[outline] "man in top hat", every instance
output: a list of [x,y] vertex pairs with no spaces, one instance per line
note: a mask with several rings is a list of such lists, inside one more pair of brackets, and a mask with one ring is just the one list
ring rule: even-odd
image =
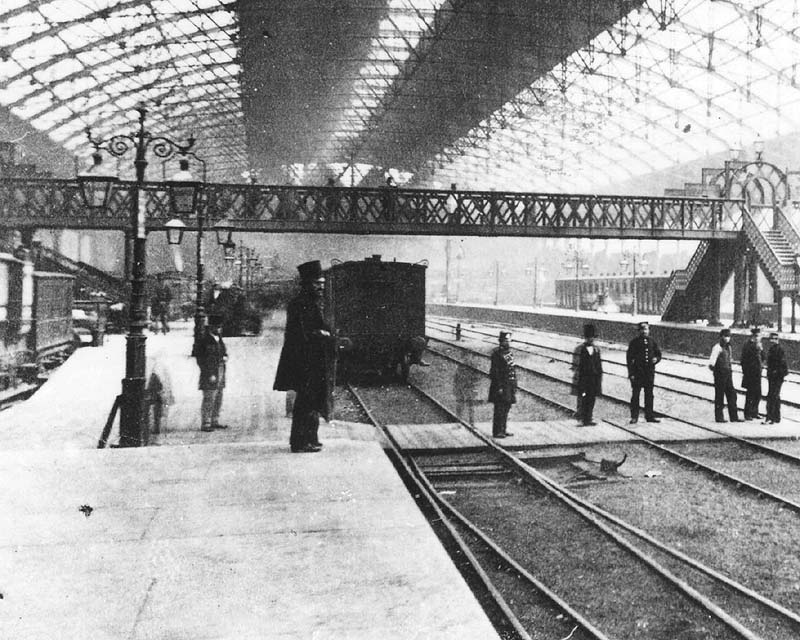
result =
[[490,386],[488,400],[494,404],[493,423],[493,438],[504,438],[514,435],[507,431],[507,417],[511,407],[516,401],[517,381],[514,360],[510,348],[511,332],[501,331],[499,335],[499,346],[493,350],[491,355],[490,374]]
[[648,322],[641,322],[637,324],[638,334],[629,344],[626,355],[628,374],[632,389],[632,395],[630,404],[631,424],[635,424],[638,420],[640,406],[639,402],[640,392],[644,389],[645,419],[649,422],[660,422],[655,416],[653,406],[653,392],[655,367],[661,359],[662,355],[657,343],[650,336],[650,328]]
[[713,371],[715,392],[714,406],[716,422],[725,422],[723,411],[725,402],[727,401],[729,418],[731,422],[738,422],[737,403],[736,392],[733,385],[732,372],[732,357],[730,343],[731,336],[730,329],[725,328],[720,331],[719,340],[712,349],[708,364],[709,368]]
[[208,432],[217,429],[224,429],[228,427],[219,423],[219,417],[222,405],[226,374],[227,351],[221,335],[222,316],[213,312],[208,318],[208,323],[202,336],[199,341],[194,354],[200,369],[199,388],[202,392],[201,415],[201,431]]
[[749,421],[759,418],[759,405],[762,395],[761,387],[762,371],[762,348],[760,338],[760,331],[758,327],[754,327],[750,333],[750,338],[745,343],[742,349],[740,360],[742,371],[742,386],[746,391],[746,396],[744,408],[744,420]]
[[575,392],[578,397],[578,418],[584,426],[594,426],[593,413],[596,397],[602,393],[602,364],[600,350],[594,343],[596,332],[594,324],[584,324],[584,342],[578,347],[575,367],[574,384]]
[[776,424],[781,422],[781,389],[784,379],[788,373],[788,364],[783,350],[779,342],[779,336],[777,332],[771,332],[769,337],[770,347],[767,354],[766,362],[768,386],[768,391],[765,424]]
[[309,261],[298,266],[301,283],[300,291],[288,304],[284,343],[278,365],[274,386],[275,390],[296,392],[292,415],[290,446],[292,452],[318,452],[322,446],[318,439],[319,417],[329,418],[331,405],[331,377],[333,353],[335,339],[324,319],[323,298],[325,278],[319,261]]

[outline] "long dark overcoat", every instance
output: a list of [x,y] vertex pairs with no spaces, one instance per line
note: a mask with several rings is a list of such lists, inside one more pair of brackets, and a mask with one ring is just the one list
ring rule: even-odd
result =
[[756,343],[749,340],[743,346],[740,359],[742,370],[742,387],[746,389],[761,389],[762,371],[762,363],[761,352]]
[[788,364],[782,347],[778,344],[772,344],[768,352],[767,359],[767,374],[768,380],[773,381],[783,380],[788,374]]
[[[195,356],[200,370],[198,389],[203,390],[211,390],[225,387],[225,358],[228,352],[221,337],[216,340],[208,332],[204,332],[198,343]],[[211,377],[215,377],[213,383]]]
[[593,344],[593,352],[590,356],[585,343],[578,347],[576,368],[574,376],[574,394],[581,395],[585,393],[597,396],[602,394],[602,361],[599,348]]
[[288,304],[284,342],[279,361],[274,386],[274,390],[285,391],[292,390],[306,395],[313,410],[318,412],[327,420],[331,411],[333,348],[334,338],[320,335],[320,330],[331,332],[323,317],[319,304],[308,291],[302,291]]
[[491,355],[490,376],[490,385],[488,398],[489,402],[496,403],[514,404],[516,401],[517,382],[516,375],[513,365],[510,365],[501,348],[495,348]]

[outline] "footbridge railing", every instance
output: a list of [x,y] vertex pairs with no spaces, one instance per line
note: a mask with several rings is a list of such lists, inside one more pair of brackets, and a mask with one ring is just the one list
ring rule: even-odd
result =
[[[211,223],[226,217],[237,230],[284,232],[439,235],[629,237],[634,238],[697,239],[734,239],[742,228],[743,201],[708,198],[630,196],[418,189],[279,186],[228,184],[204,184],[200,204]],[[118,182],[105,210],[87,210],[82,201],[77,180],[35,179],[0,179],[0,227],[18,227],[124,229],[129,226],[132,182]],[[167,182],[147,182],[143,188],[143,204],[149,230],[160,230],[172,216]],[[191,230],[194,221],[184,220]]]

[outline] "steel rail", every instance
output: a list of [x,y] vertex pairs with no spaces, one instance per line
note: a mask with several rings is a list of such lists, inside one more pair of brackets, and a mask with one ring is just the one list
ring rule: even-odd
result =
[[[547,483],[584,508],[598,514],[612,522],[617,526],[642,539],[666,553],[684,562],[700,572],[725,584],[741,594],[754,600],[795,623],[800,624],[800,616],[776,602],[726,576],[654,538],[645,532],[579,497],[538,471],[531,469],[540,481]],[[448,412],[464,427],[493,449],[502,453],[504,457],[519,463],[518,458],[496,443],[488,436],[462,419],[423,390],[415,387],[424,395]],[[610,421],[605,421],[614,426],[620,428],[639,439],[660,449],[667,449],[635,432],[620,426]],[[482,371],[445,354],[441,356],[462,364],[482,373]],[[550,399],[542,398],[551,404],[558,405],[571,412],[571,408]],[[759,494],[771,497],[775,495],[754,487]],[[538,394],[524,388],[520,389],[541,399]],[[748,483],[731,477],[737,485]],[[775,496],[780,502],[785,501],[781,496]],[[714,471],[715,475],[726,475],[722,472]],[[703,463],[697,463],[701,468]]]
[[[651,536],[644,531],[628,523],[616,516],[585,500],[531,467],[494,441],[485,434],[459,417],[423,390],[417,387],[421,393],[440,405],[442,409],[447,410],[464,427],[505,458],[512,461],[516,467],[520,464],[525,466],[524,473],[535,475],[538,480],[549,485],[556,491],[561,493],[567,498],[587,510],[596,513],[626,531],[644,540],[653,546],[681,561],[707,576],[719,581],[746,597],[753,599],[774,612],[800,625],[800,615],[725,575]],[[446,500],[437,495],[437,499]]]
[[356,399],[373,425],[380,429],[397,462],[402,468],[407,480],[413,483],[415,488],[425,499],[431,509],[435,512],[439,522],[445,527],[453,542],[458,548],[460,553],[466,558],[475,574],[505,617],[508,623],[521,640],[533,640],[523,626],[479,562],[452,524],[447,518],[426,486],[420,483],[403,455],[397,442],[384,424],[378,422],[367,405],[352,385],[347,385],[348,389]]
[[658,540],[643,530],[628,523],[609,512],[583,499],[561,485],[551,480],[545,474],[540,474],[542,480],[552,485],[556,491],[563,493],[566,497],[588,510],[595,513],[608,520],[618,527],[644,540],[651,545],[694,568],[698,571],[723,583],[737,592],[758,602],[774,612],[787,618],[796,624],[800,626],[800,615],[772,600],[678,550]]
[[[662,412],[657,412],[658,415],[669,419],[674,422],[682,423],[696,429],[707,431],[723,438],[777,458],[785,460],[800,466],[800,456],[792,454],[759,442],[705,425],[700,424]],[[519,368],[532,374],[565,384],[567,383],[554,376],[520,365],[515,365]],[[524,387],[518,387],[527,393],[532,394],[541,400],[574,411],[559,402],[551,400]],[[627,400],[611,394],[604,393],[602,397],[618,404],[627,405]],[[471,366],[437,350],[428,348],[430,352],[442,357],[466,366]],[[475,354],[480,353],[461,345],[455,345],[446,341],[439,340],[449,346]],[[610,420],[605,419],[604,421],[630,433],[641,436],[637,433],[614,423]],[[691,397],[695,396],[681,392],[676,392]]]
[[[713,383],[688,377],[678,374],[663,371],[659,371],[659,377],[664,377],[691,383],[708,388],[713,387]],[[516,338],[514,343],[571,356],[572,352],[568,349],[552,346],[543,345]],[[484,336],[488,338],[494,337],[494,334],[474,328],[465,329],[462,325],[462,331]],[[789,399],[782,399],[782,404],[796,408],[800,408],[800,402],[796,402]],[[682,395],[704,400],[708,400],[707,396],[681,391]],[[607,360],[604,362],[620,367],[627,367],[626,363],[613,360]],[[449,326],[446,323],[428,319],[428,323]],[[671,361],[689,364],[695,364],[688,361],[670,358]],[[627,378],[627,376],[616,373],[604,372],[614,376]],[[557,358],[562,362],[571,363],[569,358]],[[435,340],[447,342],[446,340],[432,336],[427,336]],[[736,389],[737,395],[742,396],[746,395],[743,391]],[[663,385],[657,384],[657,388],[670,389]],[[623,351],[612,346],[609,350]],[[551,357],[543,355],[540,357]],[[489,340],[482,340],[489,343]]]
[[[473,326],[468,328],[463,326],[465,319],[451,316],[427,316],[427,322],[452,329],[451,322],[462,323],[462,331],[466,331],[483,335],[494,337],[493,334],[483,332]],[[688,354],[672,354],[661,358],[665,361],[686,364],[696,364],[704,368],[707,358],[700,356],[692,356]],[[516,332],[521,331],[530,336],[531,331],[535,332],[538,330],[496,321],[468,321],[474,324],[481,324],[487,327],[507,327]],[[621,353],[625,352],[627,347],[623,344],[607,342],[607,349]],[[532,343],[525,343],[537,346],[541,346],[546,349],[559,350],[569,354],[569,350],[556,347],[549,347]],[[800,370],[790,370],[790,374],[800,375]],[[660,374],[680,377],[679,375],[660,372]],[[702,361],[703,362],[694,362],[691,358]],[[542,330],[541,333],[553,333]]]
[[[611,420],[603,419],[605,423],[610,425],[633,436],[638,440],[714,477],[718,477],[739,487],[744,487],[761,496],[766,497],[799,513],[800,513],[800,504],[790,499],[753,484],[748,481],[706,464],[671,449],[654,441],[631,429],[626,428]],[[574,409],[558,401],[549,398],[518,384],[518,389],[540,400],[561,408],[574,415]],[[461,364],[486,375],[485,372],[448,355],[429,348],[428,351],[442,357]],[[554,376],[519,367],[534,374],[562,384],[568,384]],[[682,421],[694,428],[705,428],[686,421]],[[622,401],[612,396],[603,395],[618,403]],[[458,347],[463,350],[469,350],[464,347]],[[479,352],[469,351],[473,353]]]
[[607,636],[559,596],[510,556],[493,540],[471,521],[462,514],[436,491],[424,473],[413,458],[408,462],[418,475],[420,480],[428,488],[429,494],[463,526],[479,539],[505,563],[531,584],[536,589],[565,612],[581,627],[598,640],[610,640]]
[[552,494],[596,527],[620,546],[630,552],[689,598],[741,636],[750,640],[760,640],[761,637],[749,630],[705,596],[669,571],[661,566],[652,558],[595,517],[592,513],[578,505],[567,500],[564,495],[554,490],[552,484],[547,479],[501,447],[480,431],[468,425],[446,407],[421,388],[411,385],[424,396],[450,414],[492,448],[501,454],[527,477],[547,492]]

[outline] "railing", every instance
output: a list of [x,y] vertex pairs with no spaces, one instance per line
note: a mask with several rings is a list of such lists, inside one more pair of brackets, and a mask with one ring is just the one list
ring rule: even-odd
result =
[[790,244],[796,253],[800,253],[800,232],[786,213],[781,208],[776,208],[776,219],[779,229]]
[[[733,239],[742,226],[743,201],[710,198],[613,196],[415,189],[363,188],[205,184],[200,203],[210,224],[225,217],[239,230],[371,233],[462,235],[497,235],[698,238]],[[132,182],[118,183],[105,210],[93,211],[84,207],[76,180],[32,179],[0,179],[0,225],[15,227],[92,228],[128,229]],[[142,200],[150,230],[159,230],[173,216],[166,182],[144,184]]]
[[773,286],[784,292],[796,290],[797,286],[794,268],[783,265],[773,248],[758,228],[750,216],[745,212],[743,219],[743,230],[747,238],[755,250],[764,269]]
[[662,300],[660,312],[662,316],[666,313],[674,297],[675,293],[679,290],[685,290],[697,271],[708,250],[709,245],[709,241],[702,241],[698,246],[689,263],[685,269],[672,271],[673,272]]

